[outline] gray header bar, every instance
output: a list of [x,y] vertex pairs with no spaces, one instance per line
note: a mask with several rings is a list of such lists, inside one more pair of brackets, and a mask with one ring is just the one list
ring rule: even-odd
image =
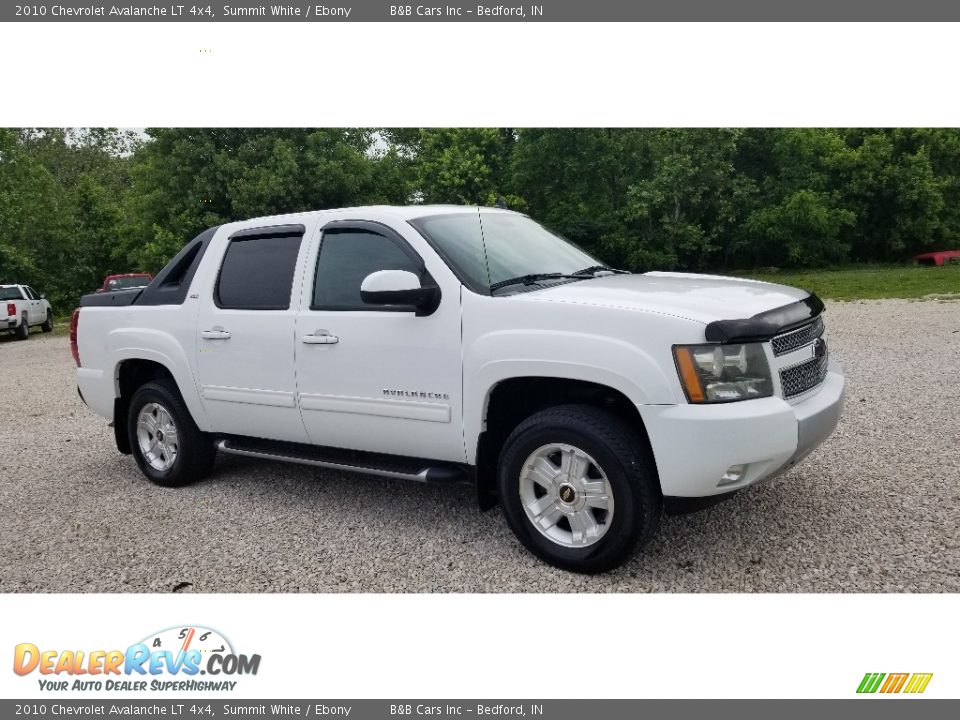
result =
[[941,0],[874,0],[807,0],[800,2],[761,0],[649,0],[638,2],[619,0],[505,0],[501,3],[428,0],[422,3],[378,0],[307,2],[303,0],[289,0],[272,4],[242,0],[212,3],[106,3],[95,0],[63,0],[16,4],[3,3],[0,7],[0,22],[126,22],[135,21],[158,22],[384,22],[468,22],[741,21],[960,21],[960,3],[948,3]]
[[61,700],[50,698],[0,701],[0,717],[30,716],[34,718],[73,717],[176,717],[180,720],[232,717],[281,718],[316,718],[322,720],[465,720],[473,719],[486,720],[608,720],[678,718],[735,718],[739,720],[805,720],[822,717],[850,720],[937,720],[959,716],[960,701],[894,697],[887,699],[874,697],[868,699],[826,700],[233,700],[228,697],[184,698],[177,700]]

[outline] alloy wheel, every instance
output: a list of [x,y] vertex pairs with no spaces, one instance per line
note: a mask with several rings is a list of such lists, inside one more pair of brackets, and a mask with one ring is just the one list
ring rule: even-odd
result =
[[572,548],[587,547],[599,541],[609,529],[614,511],[614,499],[609,479],[594,459],[581,449],[569,444],[553,443],[540,447],[530,454],[520,471],[519,488],[520,498],[528,519],[540,534],[559,545]]

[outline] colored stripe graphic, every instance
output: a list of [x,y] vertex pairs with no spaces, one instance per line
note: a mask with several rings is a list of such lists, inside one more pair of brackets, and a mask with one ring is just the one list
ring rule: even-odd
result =
[[914,673],[904,692],[907,693],[923,693],[932,678],[933,674],[931,673]]
[[879,687],[881,682],[885,678],[885,673],[866,673],[857,690],[857,693],[875,693]]
[[881,693],[899,693],[909,677],[909,673],[890,673],[880,690]]
[[879,692],[883,694],[894,694],[901,693],[918,694],[923,693],[933,677],[933,673],[892,673],[888,675],[883,673],[871,673],[867,672],[864,676],[856,690],[857,694],[870,694]]

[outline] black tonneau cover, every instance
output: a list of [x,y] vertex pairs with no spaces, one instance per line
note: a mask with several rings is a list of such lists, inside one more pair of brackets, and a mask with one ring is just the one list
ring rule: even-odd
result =
[[143,288],[135,288],[133,289],[121,290],[99,293],[93,293],[82,296],[80,300],[80,307],[115,307],[128,306],[134,303],[143,291]]

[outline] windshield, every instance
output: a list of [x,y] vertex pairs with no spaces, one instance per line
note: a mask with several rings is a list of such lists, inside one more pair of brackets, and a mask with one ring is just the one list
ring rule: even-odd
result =
[[146,287],[150,281],[146,276],[115,278],[108,281],[108,290],[120,290]]
[[19,289],[15,287],[8,287],[4,288],[0,288],[0,300],[17,300],[24,299]]
[[570,274],[601,263],[572,244],[527,217],[511,213],[480,212],[429,216],[412,221],[413,225],[426,237],[468,287],[478,292],[490,293],[491,285],[522,276],[549,273]]

